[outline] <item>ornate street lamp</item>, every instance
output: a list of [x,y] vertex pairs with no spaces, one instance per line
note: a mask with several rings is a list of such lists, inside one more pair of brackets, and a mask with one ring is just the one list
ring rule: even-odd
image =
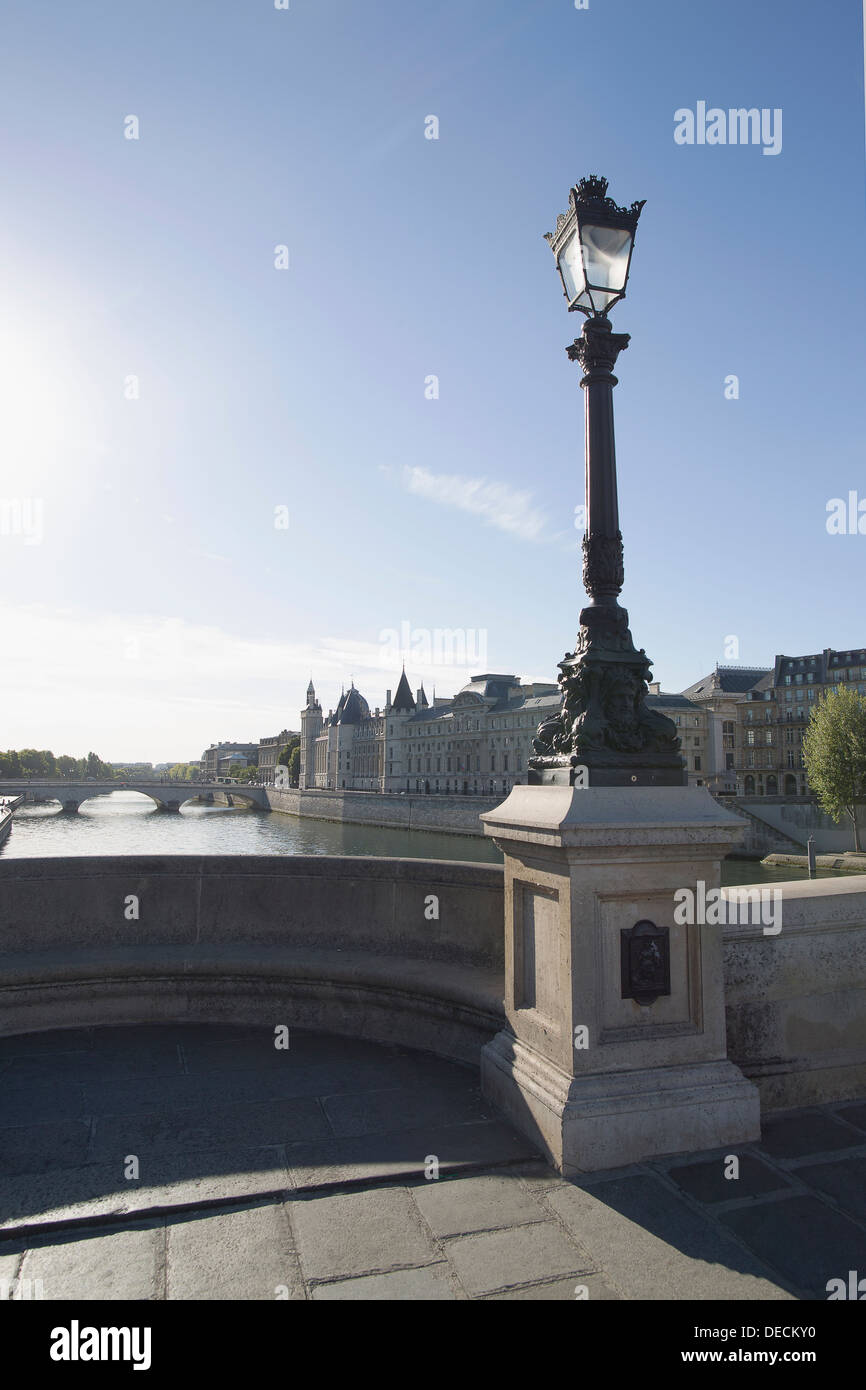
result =
[[586,531],[583,542],[583,579],[590,603],[581,610],[576,648],[559,663],[562,704],[557,714],[539,725],[529,766],[529,782],[574,785],[576,767],[586,766],[589,786],[652,785],[685,785],[686,779],[674,722],[646,706],[651,665],[643,649],[636,650],[629,630],[627,611],[616,602],[624,580],[622,536],[619,529],[612,391],[618,380],[612,373],[618,356],[628,345],[629,334],[614,334],[606,314],[625,294],[637,224],[644,201],[622,208],[606,196],[607,180],[591,175],[570,190],[569,211],[557,217],[556,230],[546,236],[553,251],[569,308],[587,314],[581,336],[567,348],[568,357],[582,365],[586,423]]

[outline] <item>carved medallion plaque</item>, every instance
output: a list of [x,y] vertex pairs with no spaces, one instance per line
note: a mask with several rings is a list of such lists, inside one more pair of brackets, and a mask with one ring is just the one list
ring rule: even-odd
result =
[[621,998],[634,999],[638,1004],[651,1005],[657,998],[671,995],[670,973],[669,928],[659,928],[649,920],[641,920],[634,927],[621,930]]

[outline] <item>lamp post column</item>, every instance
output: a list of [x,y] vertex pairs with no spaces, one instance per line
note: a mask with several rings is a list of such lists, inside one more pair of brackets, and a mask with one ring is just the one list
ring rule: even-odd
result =
[[607,318],[586,320],[582,336],[567,349],[569,359],[580,363],[585,370],[580,384],[585,393],[585,460],[586,533],[583,543],[584,565],[583,572],[584,584],[592,605],[615,603],[624,581],[622,536],[619,527],[613,404],[612,391],[617,382],[612,370],[620,353],[628,347],[629,334],[614,334]]

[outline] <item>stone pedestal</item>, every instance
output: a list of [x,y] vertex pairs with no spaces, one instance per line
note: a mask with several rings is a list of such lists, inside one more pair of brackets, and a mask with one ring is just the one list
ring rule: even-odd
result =
[[719,886],[720,860],[742,840],[743,821],[719,807],[704,788],[652,788],[520,786],[497,808],[481,816],[486,831],[505,853],[506,999],[507,1028],[482,1050],[483,1092],[507,1113],[517,1127],[538,1141],[564,1176],[632,1163],[649,1157],[747,1142],[760,1138],[759,1093],[727,1059],[721,927],[677,925],[675,892],[703,881],[707,892]]

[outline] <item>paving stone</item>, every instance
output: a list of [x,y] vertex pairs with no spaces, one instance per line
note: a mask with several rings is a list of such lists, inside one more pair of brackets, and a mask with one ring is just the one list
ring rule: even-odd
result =
[[90,1132],[89,1124],[82,1121],[69,1120],[60,1122],[13,1126],[0,1129],[0,1172],[5,1176],[46,1171],[53,1168],[78,1166],[85,1163]]
[[737,1178],[725,1178],[725,1171],[728,1166],[727,1155],[721,1155],[694,1163],[670,1167],[666,1173],[676,1185],[703,1203],[710,1204],[757,1196],[791,1187],[791,1185],[782,1174],[750,1154],[739,1154],[739,1174]]
[[858,1156],[817,1165],[797,1167],[797,1176],[799,1180],[830,1196],[849,1214],[859,1220],[866,1222],[866,1157]]
[[274,1030],[262,1030],[260,1038],[244,1037],[213,1042],[206,1040],[205,1030],[197,1030],[201,1036],[194,1036],[182,1044],[184,1056],[190,1075],[216,1070],[229,1074],[240,1071],[268,1069],[285,1069],[287,1063],[321,1064],[344,1063],[354,1064],[366,1060],[377,1062],[402,1056],[401,1052],[384,1048],[380,1045],[360,1040],[301,1033],[290,1028],[288,1049],[277,1049],[274,1045]]
[[4,1124],[10,1125],[54,1121],[84,1117],[88,1113],[82,1084],[57,1080],[46,1080],[39,1083],[33,1083],[24,1079],[11,1080],[6,1073],[0,1076],[0,1114]]
[[791,1283],[814,1297],[827,1299],[826,1284],[832,1278],[847,1278],[849,1269],[866,1269],[866,1234],[846,1218],[812,1196],[798,1196],[719,1214],[720,1221],[738,1234],[743,1241],[762,1258],[774,1264]]
[[105,1116],[98,1119],[90,1157],[91,1161],[106,1161],[133,1152],[141,1159],[154,1153],[205,1150],[233,1145],[260,1146],[326,1138],[330,1132],[318,1101],[313,1098],[297,1098],[290,1100],[273,1100],[258,1104],[203,1107],[162,1111],[152,1110],[122,1117]]
[[861,1105],[847,1106],[839,1112],[840,1116],[847,1122],[856,1126],[866,1133],[866,1104]]
[[866,1141],[854,1130],[850,1129],[826,1111],[803,1111],[775,1119],[771,1118],[762,1121],[762,1139],[760,1147],[774,1158],[791,1160],[812,1154],[824,1153],[863,1145]]
[[296,1188],[396,1177],[423,1178],[427,1156],[438,1158],[440,1175],[473,1167],[488,1167],[536,1156],[534,1146],[502,1122],[439,1126],[383,1135],[371,1135],[287,1146],[287,1156]]
[[0,1301],[4,1301],[12,1296],[17,1275],[24,1251],[23,1247],[13,1242],[0,1246]]
[[11,1059],[1,1080],[36,1085],[57,1080],[79,1082],[96,1077],[100,1079],[116,1079],[146,1075],[158,1076],[183,1074],[182,1061],[176,1044],[166,1043],[160,1047],[150,1043],[139,1048],[131,1046],[108,1053],[100,1051],[74,1051],[22,1056]]
[[104,1231],[82,1237],[79,1232],[67,1238],[56,1237],[49,1243],[34,1246],[27,1252],[22,1269],[22,1277],[42,1280],[42,1296],[46,1301],[65,1300],[151,1300],[160,1295],[157,1286],[158,1255],[162,1247],[162,1228],[155,1223],[145,1227],[119,1231]]
[[86,1165],[82,1167],[14,1178],[3,1183],[0,1226],[4,1229],[109,1214],[129,1214],[155,1207],[167,1207],[217,1199],[234,1201],[272,1191],[284,1191],[292,1187],[282,1146],[262,1148],[230,1148],[186,1154],[164,1154],[143,1160],[139,1182],[124,1180],[122,1163]]
[[[602,1180],[588,1189],[570,1182],[547,1194],[546,1203],[559,1215],[587,1256],[587,1267],[602,1272],[627,1299],[672,1300],[786,1299],[792,1297],[759,1261],[726,1237],[708,1218],[692,1210],[653,1175]],[[748,1221],[763,1207],[741,1209]]]
[[473,1296],[524,1284],[558,1274],[586,1272],[588,1264],[556,1222],[548,1221],[490,1233],[463,1236],[448,1240],[444,1249],[465,1290]]
[[336,1194],[292,1201],[290,1215],[303,1271],[307,1279],[323,1280],[345,1275],[384,1272],[394,1267],[424,1265],[442,1259],[431,1239],[425,1232],[407,1191],[402,1188],[384,1188],[347,1194]]
[[202,1214],[188,1219],[178,1218],[167,1224],[167,1264],[166,1297],[173,1300],[275,1300],[279,1289],[283,1299],[302,1300],[305,1296],[286,1211],[282,1203]]
[[424,1125],[459,1124],[497,1119],[497,1112],[493,1106],[483,1101],[480,1090],[469,1088],[462,1079],[457,1084],[369,1091],[354,1095],[324,1096],[322,1104],[333,1132],[338,1138],[419,1128]]
[[355,1300],[372,1301],[441,1301],[454,1300],[456,1296],[449,1281],[447,1264],[442,1264],[344,1280],[313,1286],[312,1295],[314,1300],[343,1301]]
[[292,1055],[285,1055],[283,1066],[255,1071],[224,1073],[217,1071],[158,1078],[136,1077],[134,1081],[84,1082],[84,1096],[88,1113],[120,1115],[167,1107],[190,1108],[211,1103],[223,1104],[250,1103],[306,1096],[327,1096],[400,1086],[408,1078],[404,1061],[323,1063],[306,1062]]
[[509,1171],[502,1175],[484,1175],[433,1181],[412,1188],[412,1195],[422,1215],[434,1234],[439,1237],[520,1225],[549,1219],[537,1201],[521,1184],[520,1179]]
[[0,1038],[0,1060],[6,1061],[12,1058],[46,1054],[57,1055],[63,1052],[92,1050],[92,1029],[72,1029],[70,1030],[55,1030],[44,1033],[19,1034]]
[[582,1274],[548,1283],[526,1286],[483,1296],[482,1301],[607,1301],[618,1300],[620,1296],[607,1285],[599,1275],[591,1274]]

